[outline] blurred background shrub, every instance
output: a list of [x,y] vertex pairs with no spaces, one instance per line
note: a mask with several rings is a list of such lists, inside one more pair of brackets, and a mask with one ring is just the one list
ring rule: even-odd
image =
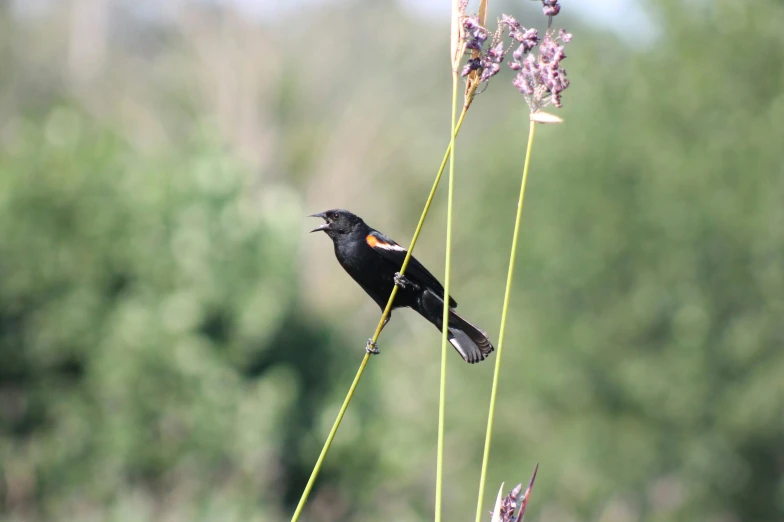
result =
[[[447,140],[449,115],[446,17],[396,2],[299,2],[292,4],[94,0],[6,0],[0,2],[0,514],[3,520],[287,520],[379,315],[376,306],[342,273],[325,238],[308,236],[306,214],[334,207],[348,207],[403,243],[409,239]],[[609,8],[603,26],[581,18],[566,0],[561,21],[575,35],[566,64],[572,81],[562,112],[566,125],[543,128],[537,137],[488,487],[525,480],[536,461],[542,465],[528,516],[539,521],[763,521],[784,519],[784,155],[784,6],[772,0],[753,2],[639,1],[647,26],[635,26]],[[307,510],[307,520],[429,520],[432,507],[439,335],[415,315],[397,311],[345,420]],[[454,291],[464,313],[493,334],[497,328],[525,136],[525,104],[505,76],[475,102],[459,140]],[[456,355],[449,360],[445,510],[449,520],[471,519],[474,507],[492,363],[468,367]],[[437,272],[442,267],[443,206],[437,203],[417,255]],[[535,3],[507,2],[490,7],[539,21]]]

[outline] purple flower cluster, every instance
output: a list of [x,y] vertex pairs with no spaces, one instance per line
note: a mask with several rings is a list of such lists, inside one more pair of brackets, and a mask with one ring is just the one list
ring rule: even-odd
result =
[[[564,45],[571,40],[572,35],[562,29],[558,32],[550,27],[552,20],[560,11],[558,0],[542,0],[544,13],[549,19],[548,29],[542,39],[536,28],[524,28],[514,17],[504,14],[498,22],[498,29],[492,34],[481,24],[477,16],[462,16],[462,36],[466,51],[470,56],[461,72],[461,77],[471,76],[469,83],[474,89],[477,84],[487,82],[500,71],[500,65],[509,51],[514,48],[509,66],[512,70],[518,72],[512,84],[524,95],[532,113],[550,104],[561,108],[561,93],[570,86],[565,71],[561,66],[561,61],[565,58]],[[511,42],[506,48],[504,35],[505,30]],[[466,0],[461,3],[461,13],[465,13]]]
[[530,54],[522,61],[522,57],[525,52],[522,46],[513,53],[513,61],[509,63],[510,68],[518,72],[513,84],[525,97],[533,112],[550,103],[559,108],[561,107],[561,93],[570,86],[565,70],[560,66],[561,62],[566,56],[563,45],[571,40],[572,35],[561,29],[557,37],[554,30],[548,30],[539,47],[538,55]]
[[506,52],[503,43],[494,35],[493,39],[489,48],[485,52],[484,47],[488,37],[488,32],[486,28],[483,28],[476,17],[466,17],[463,21],[463,28],[466,35],[466,49],[477,52],[478,56],[470,58],[460,74],[464,77],[468,76],[472,71],[481,70],[480,82],[487,82],[489,79],[500,71],[500,64],[503,60]]
[[543,9],[544,15],[549,17],[553,17],[559,14],[560,10],[560,6],[557,0],[542,0],[543,5]]

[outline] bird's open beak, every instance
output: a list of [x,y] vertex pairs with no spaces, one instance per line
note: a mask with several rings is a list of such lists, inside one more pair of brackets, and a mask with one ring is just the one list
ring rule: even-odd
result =
[[[325,231],[329,229],[329,223],[323,223],[317,227],[312,230],[311,229],[311,233],[321,231]],[[307,217],[316,217],[324,219],[326,219],[326,215],[322,212],[323,213],[317,213]]]

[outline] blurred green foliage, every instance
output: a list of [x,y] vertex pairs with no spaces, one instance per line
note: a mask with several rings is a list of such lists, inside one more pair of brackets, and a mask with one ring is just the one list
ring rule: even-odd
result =
[[[57,107],[39,124],[24,119],[12,122],[14,141],[0,160],[0,233],[3,239],[0,251],[0,340],[3,436],[0,442],[6,489],[5,508],[38,500],[42,516],[53,516],[83,504],[113,498],[116,491],[132,485],[210,490],[228,471],[240,484],[227,487],[226,500],[236,512],[238,498],[258,502],[256,491],[270,491],[270,503],[276,490],[264,470],[297,445],[300,431],[312,421],[297,412],[319,402],[333,365],[323,356],[325,331],[297,311],[296,256],[301,208],[295,195],[274,187],[274,200],[261,212],[241,195],[247,172],[216,148],[202,143],[187,155],[140,160],[114,133],[96,126],[74,109]],[[293,370],[291,360],[299,349],[323,360],[317,371]]]
[[[0,180],[0,517],[9,520],[286,520],[295,504],[379,313],[338,267],[324,238],[307,236],[302,216],[331,207],[347,207],[402,242],[408,241],[447,140],[448,82],[446,23],[415,19],[390,3],[337,3],[259,22],[226,10],[189,3],[153,18],[120,2],[93,2],[106,13],[78,24],[83,1],[71,0],[30,15],[0,1]],[[561,15],[575,37],[566,52],[572,86],[565,96],[564,125],[544,127],[537,133],[501,387],[486,506],[500,484],[526,480],[535,462],[542,463],[528,513],[531,520],[763,521],[784,519],[784,156],[784,6],[775,1],[691,3],[664,0],[647,4],[660,33],[653,45],[619,40]],[[307,520],[427,520],[431,518],[438,384],[438,333],[413,315],[396,311],[345,420],[307,510]],[[526,130],[525,104],[501,76],[477,99],[458,141],[454,288],[462,313],[492,333],[497,329]],[[448,375],[445,514],[449,520],[471,519],[474,505],[493,362],[470,367],[454,356]],[[416,256],[441,271],[443,207],[438,201]]]

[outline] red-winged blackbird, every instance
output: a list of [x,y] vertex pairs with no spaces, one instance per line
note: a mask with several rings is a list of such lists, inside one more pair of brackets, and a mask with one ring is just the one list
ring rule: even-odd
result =
[[[333,240],[336,257],[346,271],[383,310],[395,285],[400,287],[392,308],[410,307],[436,326],[441,332],[443,319],[443,301],[444,289],[438,280],[419,262],[412,255],[403,278],[398,274],[407,252],[404,248],[383,234],[370,227],[359,217],[345,210],[335,209],[311,215],[325,219],[325,223],[310,232],[323,231]],[[450,294],[449,304],[448,339],[466,362],[474,363],[484,360],[494,349],[485,332],[466,321],[451,310],[458,305]],[[377,353],[376,347],[369,342],[367,348],[371,353]]]

